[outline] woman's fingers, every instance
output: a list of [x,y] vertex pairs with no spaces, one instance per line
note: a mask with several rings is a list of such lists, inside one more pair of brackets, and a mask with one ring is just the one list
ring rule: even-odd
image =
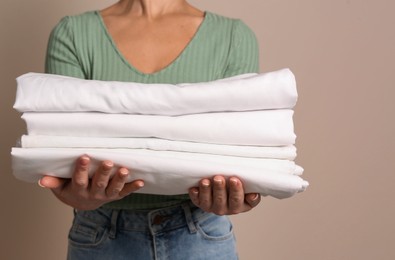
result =
[[245,211],[245,207],[246,207],[245,203],[244,190],[241,181],[237,178],[232,176],[229,180],[229,199],[228,197],[229,212],[232,214],[236,214]]
[[72,177],[72,183],[73,187],[80,191],[83,190],[87,189],[89,185],[89,173],[90,159],[89,157],[84,155],[80,157],[77,161],[76,165],[75,170]]
[[210,180],[208,179],[203,179],[199,184],[199,192],[198,196],[199,206],[206,211],[210,212],[212,207],[212,184]]
[[227,215],[236,214],[248,211],[259,204],[260,200],[260,195],[255,193],[247,194],[244,193],[243,183],[236,177],[231,177],[227,180],[223,176],[217,175],[212,180],[206,179],[201,180],[198,187],[194,187],[189,190],[189,195],[193,203],[205,211],[214,213],[218,215]]
[[61,189],[65,184],[68,180],[62,178],[50,176],[44,176],[38,181],[38,185],[45,188],[54,189]]
[[106,203],[123,198],[125,196],[143,187],[145,183],[141,180],[137,180],[126,184],[129,173],[128,169],[121,167],[113,175],[114,164],[110,161],[103,161],[91,179],[89,177],[90,165],[91,161],[89,157],[84,155],[77,160],[74,172],[71,179],[63,179],[49,176],[45,176],[39,181],[39,185],[45,187],[50,188],[61,201],[77,209],[86,210],[92,210],[97,208]]
[[[189,189],[189,196],[194,205],[198,206],[199,207],[200,207],[199,194],[199,188],[195,187]],[[202,209],[204,210],[203,207]]]
[[114,166],[113,162],[109,161],[103,161],[97,170],[92,178],[90,190],[90,194],[95,198],[99,199],[105,195],[107,186],[109,185],[109,182],[111,175],[112,170]]
[[252,208],[256,206],[260,203],[261,199],[261,198],[260,194],[256,193],[250,193],[245,195],[245,200]]
[[144,181],[142,180],[136,180],[125,184],[124,187],[119,194],[119,195],[121,198],[126,196],[144,187]]
[[122,167],[118,169],[118,170],[115,174],[111,180],[109,185],[107,187],[105,192],[106,192],[107,197],[112,198],[116,198],[120,196],[120,193],[124,188],[125,183],[129,174],[129,170],[125,168]]
[[227,214],[228,210],[228,198],[226,181],[224,177],[222,176],[215,176],[213,179],[213,196],[212,200],[213,202],[212,207],[212,211],[219,215],[223,215]]

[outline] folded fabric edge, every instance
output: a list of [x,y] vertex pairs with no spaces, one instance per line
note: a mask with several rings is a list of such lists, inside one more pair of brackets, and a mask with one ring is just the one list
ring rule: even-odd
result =
[[[23,93],[21,85],[30,78],[34,80],[41,77],[44,82],[46,78],[56,82],[56,79],[65,80],[71,80],[77,82],[87,82],[87,80],[58,75],[39,73],[28,73],[17,77],[17,81],[18,85],[16,99],[14,103],[14,109],[20,112],[31,112],[36,111],[45,112],[64,111],[62,110],[54,110],[46,108],[38,108],[35,102],[35,108],[33,107],[26,106],[22,100]],[[265,75],[274,74],[277,81],[284,83],[285,82],[293,86],[296,86],[295,77],[289,68],[285,68],[274,71],[257,74],[253,74],[251,73],[238,75],[228,78],[204,82],[175,84],[153,84],[156,85],[166,85],[183,86],[205,84],[210,84],[218,82],[220,83],[227,82],[241,82],[253,78],[261,76],[264,77]],[[266,107],[263,109],[292,109],[296,103],[297,95],[296,88],[292,92],[292,100],[293,98],[292,106],[288,101],[286,106],[282,105],[273,107]],[[220,112],[233,111],[250,111],[259,109],[260,108],[255,106],[250,108],[244,107],[245,105],[242,107],[234,110],[227,106],[228,109],[219,108],[214,111]],[[84,111],[89,112],[98,111],[96,112],[119,113],[127,113],[127,111],[104,111],[92,109],[79,109],[67,110],[70,112],[80,112]],[[146,114],[164,114],[169,113],[168,115],[178,115],[182,114],[182,111],[165,112],[162,108],[160,113],[157,111],[152,111]],[[199,102],[199,108],[196,112],[194,110],[187,112],[183,109],[186,114],[200,113],[205,112],[214,112],[210,110],[199,111],[202,107]],[[134,83],[134,82],[105,81],[105,84],[119,83],[126,84]],[[95,80],[89,80],[89,82],[100,84],[103,81]],[[130,113],[137,114],[145,114],[136,111],[134,112],[130,111]],[[141,85],[148,85],[143,83],[135,83]],[[280,79],[277,75],[281,75]]]
[[[167,195],[186,194],[189,187],[196,186],[201,178],[213,176],[219,172],[224,173],[230,173],[223,175],[228,177],[233,176],[237,176],[241,178],[246,185],[246,193],[253,192],[258,192],[264,196],[268,195],[277,198],[286,198],[306,189],[306,183],[298,176],[287,174],[264,174],[259,171],[255,171],[251,169],[222,166],[219,171],[213,171],[213,164],[199,164],[196,168],[187,163],[180,163],[176,165],[173,162],[169,164],[167,160],[156,160],[156,166],[152,166],[152,158],[138,158],[133,167],[137,166],[132,177],[128,181],[136,179],[144,179],[147,185],[138,192]],[[12,148],[12,158],[13,172],[16,178],[24,181],[35,182],[43,176],[43,174],[57,176],[63,178],[69,178],[74,164],[79,155],[73,151],[57,154],[53,151],[47,156],[32,154],[22,148]],[[101,153],[92,154],[92,158],[97,158],[92,160],[93,168],[98,165],[100,161],[108,157],[100,154]],[[36,171],[42,167],[49,167],[48,169],[40,172]],[[121,163],[114,161],[117,165],[124,165],[125,158]],[[192,174],[185,179],[185,174],[189,171]],[[33,174],[26,174],[27,171],[36,172]],[[154,173],[159,169],[162,174]],[[249,171],[248,175],[239,174]],[[167,172],[162,170],[168,166]],[[130,161],[130,157],[125,160]],[[168,188],[170,184],[173,188]],[[37,170],[33,170],[34,166]],[[61,174],[54,174],[56,172]]]
[[267,147],[269,146],[250,146],[215,144],[181,141],[176,141],[157,138],[103,138],[87,137],[32,135],[22,135],[19,141],[18,147],[27,148],[81,148],[116,149],[120,148],[129,149],[145,149],[157,151],[175,151],[223,155],[257,158],[267,158],[293,160],[297,157],[296,147],[293,145]]

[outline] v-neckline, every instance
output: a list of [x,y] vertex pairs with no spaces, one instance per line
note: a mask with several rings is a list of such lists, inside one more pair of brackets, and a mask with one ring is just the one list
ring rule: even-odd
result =
[[146,73],[141,71],[134,66],[125,56],[120,50],[117,45],[111,34],[110,34],[102,16],[99,11],[94,11],[95,15],[96,15],[103,30],[105,35],[109,41],[114,50],[120,58],[128,67],[128,68],[141,75],[148,76],[152,76],[163,72],[168,70],[184,56],[195,42],[198,40],[200,34],[208,20],[209,12],[204,11],[204,16],[202,21],[191,39],[185,46],[179,54],[168,64],[164,67],[158,70],[151,73]]

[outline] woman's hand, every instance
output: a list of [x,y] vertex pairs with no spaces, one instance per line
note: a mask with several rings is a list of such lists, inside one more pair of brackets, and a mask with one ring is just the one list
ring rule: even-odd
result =
[[43,177],[39,182],[40,186],[51,189],[57,198],[66,204],[74,208],[81,210],[93,210],[109,202],[121,199],[126,196],[136,191],[144,186],[144,182],[141,180],[137,180],[130,183],[125,183],[130,172],[125,168],[118,168],[113,178],[110,175],[115,165],[110,161],[103,161],[96,171],[91,180],[90,180],[88,175],[90,166],[90,158],[87,156],[81,156],[78,160],[73,175],[71,179],[65,179],[48,176]]
[[236,214],[248,211],[258,205],[261,199],[260,195],[256,193],[245,194],[242,182],[237,177],[230,177],[227,182],[223,176],[218,175],[210,179],[202,179],[199,184],[199,187],[194,187],[189,190],[189,195],[193,203],[205,211],[214,213],[218,215],[229,215]]

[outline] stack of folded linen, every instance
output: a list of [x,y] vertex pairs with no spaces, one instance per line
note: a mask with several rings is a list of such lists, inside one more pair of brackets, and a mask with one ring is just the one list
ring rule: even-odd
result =
[[21,147],[12,148],[13,172],[17,178],[27,181],[37,181],[43,174],[67,178],[71,176],[76,158],[84,154],[90,156],[95,166],[102,160],[112,160],[115,165],[130,168],[133,172],[128,181],[143,179],[146,185],[138,192],[145,193],[171,195],[187,193],[188,188],[196,186],[200,179],[219,174],[226,176],[237,176],[243,181],[246,192],[257,192],[264,196],[268,195],[278,198],[286,198],[305,190],[309,184],[300,177],[304,170],[293,162],[296,156],[295,139],[292,116],[297,97],[295,78],[289,68],[261,74],[246,74],[217,81],[183,84],[146,84],[126,82],[86,80],[56,75],[29,73],[17,78],[18,88],[14,108],[23,113],[22,117],[27,125],[28,134],[21,137]]

